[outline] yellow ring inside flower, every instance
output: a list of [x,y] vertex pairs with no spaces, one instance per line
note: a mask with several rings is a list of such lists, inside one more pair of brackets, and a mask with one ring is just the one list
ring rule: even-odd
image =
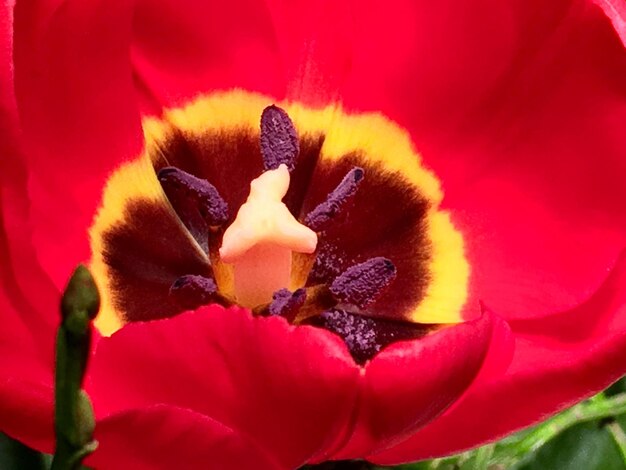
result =
[[[428,202],[424,225],[428,256],[427,264],[428,282],[422,298],[410,310],[402,313],[402,318],[411,322],[444,324],[462,321],[461,312],[466,301],[470,268],[464,254],[463,238],[453,225],[449,213],[438,208],[443,196],[439,182],[433,173],[424,167],[406,131],[378,113],[348,114],[337,104],[321,109],[310,109],[298,103],[278,104],[289,113],[300,136],[324,136],[317,165],[331,167],[356,154],[365,161],[405,185],[406,191],[413,192]],[[217,135],[231,136],[243,131],[258,134],[259,118],[263,109],[274,101],[270,98],[259,94],[236,90],[199,97],[184,107],[166,110],[161,118],[144,119],[145,150],[138,158],[119,167],[111,176],[104,190],[102,205],[90,230],[92,253],[91,267],[102,294],[102,308],[95,325],[105,335],[117,330],[127,321],[123,306],[124,286],[112,280],[108,252],[111,248],[106,235],[114,228],[132,223],[129,208],[138,203],[148,204],[165,219],[178,220],[155,175],[155,165],[169,165],[164,150],[173,133],[182,133],[186,139],[201,140],[208,130]],[[209,257],[180,223],[180,236],[188,245],[186,256],[197,266],[210,265]],[[232,291],[232,272],[227,265],[214,260],[212,270],[221,292],[227,295]],[[294,268],[291,288],[301,286],[311,265],[297,261],[303,269]],[[158,232],[146,235],[159,236]]]

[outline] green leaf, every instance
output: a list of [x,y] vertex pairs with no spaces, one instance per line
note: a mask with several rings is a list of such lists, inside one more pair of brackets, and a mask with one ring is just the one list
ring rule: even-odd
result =
[[624,377],[616,382],[608,388],[607,387],[606,391],[603,393],[608,396],[612,396],[618,394],[626,392],[626,377]]
[[512,467],[512,470],[537,470],[554,469],[573,470],[577,469],[586,470],[622,470],[626,468],[618,448],[606,427],[597,422],[579,423],[559,434],[542,446],[536,451],[523,456],[522,461]]
[[46,470],[48,467],[49,458],[43,454],[31,449],[18,441],[14,440],[0,432],[0,469],[5,470]]

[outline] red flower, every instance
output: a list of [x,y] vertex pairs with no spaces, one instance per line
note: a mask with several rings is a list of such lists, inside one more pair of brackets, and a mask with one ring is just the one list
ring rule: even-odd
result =
[[[94,403],[100,447],[87,463],[102,468],[204,468],[288,468],[329,459],[362,458],[385,464],[443,455],[486,442],[534,422],[604,388],[626,371],[626,256],[620,254],[626,246],[626,136],[626,52],[623,44],[624,14],[616,3],[575,0],[454,2],[248,2],[213,4],[164,0],[139,2],[48,1],[5,4],[1,14],[0,143],[2,286],[0,293],[0,430],[44,451],[52,450],[52,355],[59,294],[76,263],[91,260],[111,314],[153,322],[130,322],[114,335],[98,339],[85,383]],[[151,287],[172,284],[170,265],[201,271],[188,256],[189,233],[169,228],[181,226],[156,179],[156,148],[173,129],[148,137],[146,172],[136,172],[143,145],[141,117],[162,115],[175,120],[176,109],[217,97],[232,108],[204,123],[213,131],[237,115],[245,123],[260,98],[285,102],[301,136],[316,126],[327,140],[357,134],[368,190],[357,193],[352,229],[337,235],[346,250],[369,239],[366,257],[387,256],[397,265],[398,278],[370,313],[421,323],[453,323],[415,340],[394,342],[359,366],[340,337],[317,326],[291,325],[283,318],[253,317],[248,309],[207,306],[175,316],[166,309],[167,291]],[[217,145],[213,183],[235,209],[246,198],[252,168],[225,158],[224,137],[244,138],[233,131],[199,143]],[[353,157],[321,158],[311,190],[318,202],[337,181],[334,170]],[[414,299],[419,284],[426,290],[441,278],[455,280],[442,283],[441,311],[419,309],[427,295]],[[402,232],[394,223],[410,217],[414,194],[424,195],[425,229],[412,224]],[[418,245],[431,261],[448,254],[456,263],[416,264],[422,271],[405,270],[403,265],[419,258]],[[123,227],[133,233],[119,258],[109,229]],[[128,203],[141,197],[157,204],[147,217],[132,215]],[[407,129],[423,163],[402,153],[404,138],[397,125]],[[336,122],[323,120],[323,106],[342,103]],[[187,114],[181,122],[189,146],[197,136]],[[387,196],[408,196],[403,219]],[[382,223],[389,223],[389,232],[375,244],[369,237]],[[432,232],[431,214],[450,222],[441,233]],[[376,126],[368,136],[350,115]],[[375,152],[363,148],[365,140],[386,144]],[[157,238],[162,242],[149,258],[144,256]],[[172,155],[193,154],[193,146]],[[245,92],[215,94],[237,88]]]

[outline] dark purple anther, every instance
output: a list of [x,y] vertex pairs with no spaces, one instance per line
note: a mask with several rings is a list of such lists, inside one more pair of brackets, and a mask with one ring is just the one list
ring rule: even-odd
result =
[[280,289],[273,294],[273,299],[269,307],[269,313],[273,316],[281,316],[287,319],[288,322],[292,322],[295,318],[299,310],[303,305],[306,299],[306,293],[305,289],[301,288],[293,292],[293,293],[287,289]]
[[382,348],[377,338],[376,324],[372,319],[337,309],[333,309],[323,313],[314,323],[338,335],[343,339],[351,354],[357,363],[362,364],[373,357]]
[[179,208],[187,208],[189,201],[193,202],[204,219],[209,226],[219,226],[226,222],[228,218],[228,206],[215,187],[206,180],[196,177],[184,171],[174,167],[167,167],[160,170],[158,174],[158,178],[167,196],[175,210],[179,213]]
[[217,287],[213,279],[198,275],[186,275],[178,278],[171,286],[169,293],[174,302],[179,305],[182,310],[192,310],[204,305],[211,304],[217,291]]
[[364,169],[356,167],[349,171],[339,184],[327,197],[325,201],[313,209],[305,218],[305,225],[315,231],[320,231],[325,229],[329,221],[336,217],[350,200],[352,199],[364,177]]
[[274,105],[265,108],[262,113],[260,126],[261,130],[260,143],[265,169],[270,170],[278,168],[280,164],[285,164],[291,172],[295,167],[296,159],[299,153],[299,140],[294,126],[288,114],[282,109]]
[[374,257],[362,263],[352,266],[336,277],[330,287],[330,290],[334,297],[340,302],[354,305],[362,309],[366,307],[375,300],[381,293],[396,277],[396,269],[393,263],[388,259],[381,257]]
[[325,243],[323,237],[318,244],[317,254],[311,271],[307,280],[307,285],[322,284],[328,284],[339,275],[345,260],[345,256],[339,250],[335,245]]
[[407,340],[412,340],[420,338],[437,328],[437,325],[428,325],[414,324],[409,322],[392,320],[380,318],[372,318],[338,309],[331,309],[312,319],[308,323],[328,330],[338,335],[343,339],[356,362],[362,364],[371,359],[381,350],[388,345],[398,341]]

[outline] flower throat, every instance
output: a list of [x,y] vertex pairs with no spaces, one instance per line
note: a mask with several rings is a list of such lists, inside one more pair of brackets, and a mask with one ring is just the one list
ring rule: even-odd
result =
[[465,304],[468,269],[459,233],[453,227],[446,212],[439,209],[441,195],[434,174],[423,168],[405,133],[389,121],[375,115],[347,115],[338,110],[309,110],[291,104],[286,107],[267,106],[267,98],[243,92],[233,92],[200,99],[186,107],[167,111],[163,118],[144,121],[147,144],[143,156],[115,170],[105,190],[102,206],[91,231],[93,259],[92,267],[104,296],[104,308],[95,325],[106,335],[128,322],[166,318],[207,304],[240,305],[251,309],[257,316],[280,316],[292,324],[321,326],[340,335],[359,362],[365,361],[390,342],[422,336],[440,325],[462,321],[460,308]]
[[[166,167],[160,170],[158,176],[164,191],[185,226],[192,231],[201,219],[212,232],[205,245],[209,253],[219,256],[219,261],[234,265],[234,297],[222,292],[214,279],[196,275],[184,275],[175,280],[170,289],[170,295],[179,303],[182,309],[194,309],[209,303],[219,303],[225,306],[236,304],[253,309],[256,314],[285,317],[289,322],[302,322],[321,315],[323,320],[321,324],[351,340],[351,349],[376,349],[375,336],[366,319],[360,321],[346,316],[352,311],[357,314],[374,302],[396,277],[396,268],[388,258],[376,257],[350,267],[335,277],[331,283],[300,287],[292,291],[287,288],[291,277],[292,252],[314,255],[318,236],[316,232],[323,233],[343,211],[349,210],[351,202],[365,176],[362,168],[352,168],[322,202],[306,215],[304,224],[299,223],[282,201],[289,187],[289,171],[295,170],[299,147],[296,131],[287,113],[274,105],[264,109],[261,118],[260,144],[265,172],[251,182],[250,196],[240,208],[233,222],[224,230],[229,217],[227,204],[212,184],[175,167]],[[211,240],[221,240],[221,247],[211,247]]]

